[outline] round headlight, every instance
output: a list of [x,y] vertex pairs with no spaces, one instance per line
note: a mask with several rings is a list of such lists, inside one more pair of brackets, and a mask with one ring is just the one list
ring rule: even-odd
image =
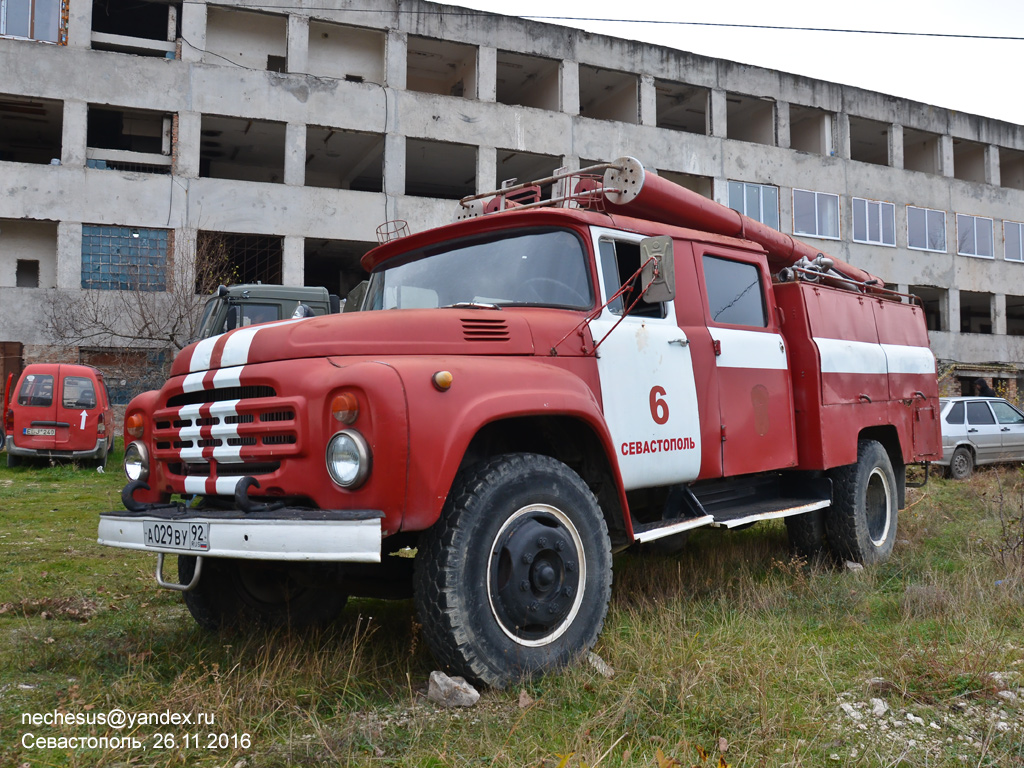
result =
[[354,488],[362,484],[369,474],[371,459],[369,447],[360,433],[354,430],[343,430],[332,437],[327,447],[326,456],[326,464],[333,481],[345,488]]
[[132,442],[125,450],[123,464],[125,473],[129,480],[134,481],[144,481],[148,478],[149,472],[149,458],[145,447],[142,443],[136,442]]

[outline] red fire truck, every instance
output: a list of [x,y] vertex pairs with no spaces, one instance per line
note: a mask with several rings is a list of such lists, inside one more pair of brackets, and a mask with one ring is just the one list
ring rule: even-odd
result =
[[[601,630],[610,596],[613,552],[705,526],[732,528],[784,517],[795,551],[873,564],[890,556],[905,495],[907,465],[937,459],[941,453],[936,374],[921,307],[869,274],[648,172],[634,158],[624,159],[465,199],[457,223],[385,242],[362,258],[370,277],[361,312],[249,326],[195,344],[181,352],[163,389],[138,396],[126,411],[126,509],[101,515],[99,542],[156,553],[160,585],[180,590],[194,618],[208,628],[246,620],[297,624],[332,620],[350,594],[413,594],[426,640],[444,668],[492,686],[568,663],[592,646]],[[178,555],[178,579],[164,579],[163,558]]]

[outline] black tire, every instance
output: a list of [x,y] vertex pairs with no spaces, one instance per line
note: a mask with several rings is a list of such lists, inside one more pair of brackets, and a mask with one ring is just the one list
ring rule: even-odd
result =
[[554,458],[532,454],[505,454],[472,467],[458,476],[437,524],[423,533],[415,562],[414,598],[427,644],[444,670],[493,687],[503,687],[516,679],[568,665],[592,647],[600,632],[607,612],[612,580],[612,559],[607,525],[594,495],[575,472]]
[[974,457],[972,451],[965,446],[960,446],[954,452],[950,460],[949,471],[949,477],[958,480],[965,480],[969,478],[973,472],[974,466]]
[[838,557],[867,565],[883,562],[889,557],[896,539],[899,496],[896,479],[888,454],[879,442],[872,440],[861,440],[858,445],[858,463],[831,470],[829,474],[833,482],[833,503],[825,517],[827,538],[832,550]]
[[826,515],[825,510],[818,509],[805,514],[790,516],[784,518],[789,540],[790,550],[792,554],[805,559],[809,562],[826,558],[830,555],[826,529]]
[[[185,603],[196,622],[205,629],[212,630],[254,624],[300,628],[325,625],[335,619],[344,607],[347,597],[336,580],[336,566],[328,564],[292,563],[218,558],[205,558],[198,583],[193,590],[183,593]],[[179,583],[186,584],[192,580],[196,557],[183,555],[178,558]]]

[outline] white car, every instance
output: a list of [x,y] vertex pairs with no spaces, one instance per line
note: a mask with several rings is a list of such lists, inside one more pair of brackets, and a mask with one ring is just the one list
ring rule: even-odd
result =
[[988,397],[955,397],[941,399],[941,425],[943,449],[942,459],[935,463],[946,468],[947,475],[956,479],[964,479],[970,476],[975,466],[1003,462],[1024,461],[1024,413],[1003,399]]

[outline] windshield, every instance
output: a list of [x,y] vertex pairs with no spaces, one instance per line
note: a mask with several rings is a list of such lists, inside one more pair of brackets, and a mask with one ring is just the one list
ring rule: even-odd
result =
[[562,229],[500,235],[454,246],[443,245],[421,254],[414,260],[376,272],[371,277],[364,309],[437,308],[463,303],[475,304],[548,306],[581,309],[590,308],[593,303],[591,283],[587,267],[587,258],[581,240],[571,232]]

